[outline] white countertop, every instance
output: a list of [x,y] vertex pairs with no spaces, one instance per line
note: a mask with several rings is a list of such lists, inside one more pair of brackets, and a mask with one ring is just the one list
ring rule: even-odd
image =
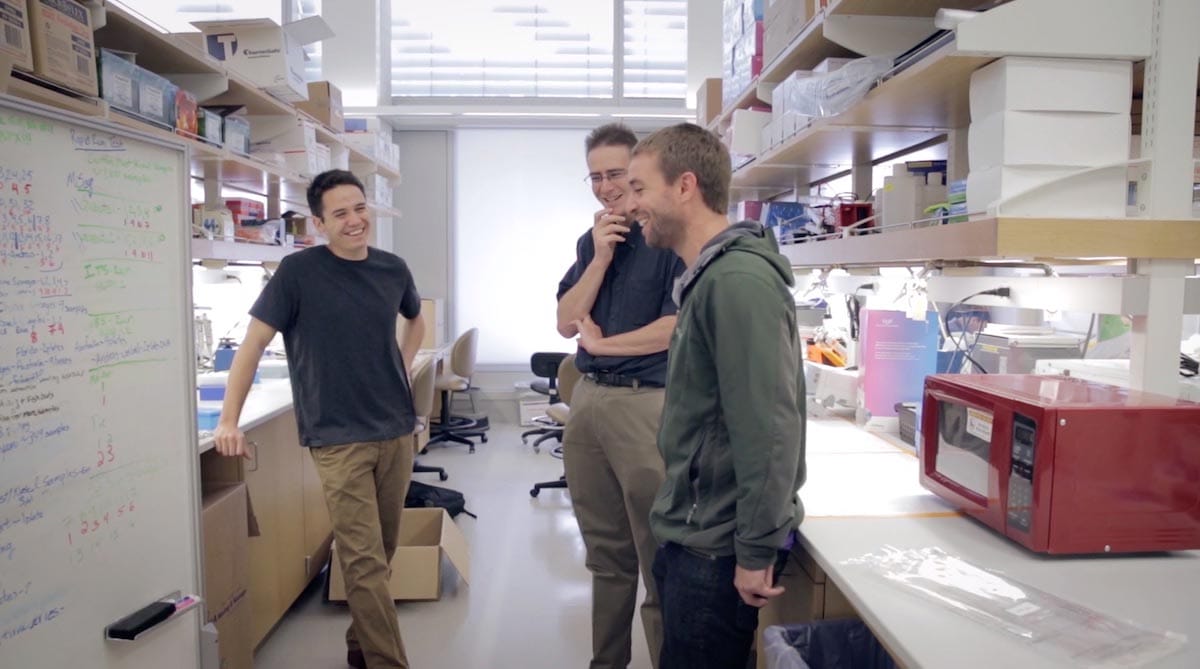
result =
[[[240,430],[247,431],[293,409],[293,398],[289,379],[267,379],[253,385],[244,405],[239,424]],[[414,374],[424,365],[441,359],[448,350],[448,346],[435,349],[421,349],[414,358],[413,369]],[[213,448],[212,432],[201,431],[198,445],[198,452],[203,453]]]
[[[268,379],[253,385],[244,405],[238,426],[244,431],[254,428],[281,414],[291,410],[293,406],[293,398],[289,381],[285,379]],[[200,432],[199,452],[202,453],[213,448],[212,432]]]
[[1062,558],[1037,555],[968,518],[959,515],[918,484],[918,459],[888,442],[841,419],[810,419],[808,425],[808,477],[801,493],[807,516],[800,529],[802,543],[897,660],[911,669],[996,669],[1076,666],[1059,662],[1003,631],[975,621],[888,582],[863,567],[841,564],[845,560],[880,551],[881,547],[913,548],[938,547],[950,554],[1107,615],[1148,628],[1185,634],[1189,641],[1182,651],[1149,666],[1155,669],[1194,669],[1200,666],[1200,551],[1127,557]]

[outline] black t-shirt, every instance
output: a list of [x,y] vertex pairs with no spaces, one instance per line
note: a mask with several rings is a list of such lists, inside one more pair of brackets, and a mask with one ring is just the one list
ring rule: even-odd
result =
[[411,391],[396,337],[397,312],[410,320],[420,314],[420,299],[405,261],[393,254],[370,247],[367,260],[353,261],[340,258],[323,245],[286,256],[249,313],[284,335],[301,444],[314,447],[393,439],[412,433],[415,423]]
[[[675,279],[685,270],[683,262],[670,250],[652,248],[646,244],[640,224],[634,224],[624,242],[615,245],[613,262],[609,265],[591,312],[592,319],[607,337],[639,329],[662,317],[676,314],[677,308],[672,296]],[[643,356],[593,356],[581,348],[577,351],[576,366],[582,373],[601,372],[617,374],[659,384],[665,384],[667,351]],[[594,243],[590,229],[580,237],[577,244],[577,259],[560,282],[557,296],[560,300],[579,280],[595,255]]]

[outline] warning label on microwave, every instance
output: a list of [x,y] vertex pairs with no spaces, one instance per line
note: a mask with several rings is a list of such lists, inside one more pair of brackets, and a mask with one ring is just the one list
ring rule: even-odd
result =
[[992,437],[993,417],[991,413],[981,410],[973,408],[967,408],[967,420],[966,431],[970,434],[986,442],[990,442]]

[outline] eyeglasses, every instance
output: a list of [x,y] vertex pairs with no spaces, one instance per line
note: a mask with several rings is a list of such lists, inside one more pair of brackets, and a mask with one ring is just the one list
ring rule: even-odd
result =
[[627,170],[623,169],[613,169],[600,173],[593,173],[589,174],[585,177],[584,181],[593,185],[599,185],[606,179],[611,182],[624,181],[627,177]]

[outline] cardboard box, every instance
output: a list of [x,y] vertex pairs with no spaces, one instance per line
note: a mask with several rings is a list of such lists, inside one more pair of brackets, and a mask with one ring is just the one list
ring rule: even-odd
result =
[[762,129],[770,122],[772,117],[770,112],[747,110],[734,110],[732,117],[729,150],[733,153],[755,155],[759,154],[764,148],[760,146]]
[[130,113],[136,113],[137,109],[135,80],[137,69],[133,59],[135,54],[101,48],[99,56],[100,95],[111,107]]
[[299,102],[307,99],[308,90],[304,77],[304,45],[325,39],[334,35],[327,24],[318,15],[280,26],[270,19],[254,19],[219,21],[200,21],[191,23],[203,33],[206,49],[209,54],[272,95],[288,102]]
[[265,205],[261,202],[254,200],[238,198],[234,198],[225,200],[225,207],[233,214],[235,225],[243,225],[248,220],[265,220]]
[[307,101],[297,103],[296,107],[312,116],[336,132],[345,132],[345,124],[341,90],[327,81],[311,82],[307,84]]
[[[441,594],[443,556],[447,559],[465,582],[469,582],[470,554],[466,539],[445,510],[440,508],[407,508],[402,512],[397,549],[390,566],[389,592],[395,600],[438,600]],[[342,601],[346,600],[346,590],[338,555],[336,541],[331,552],[331,562],[329,572],[329,601]]]
[[99,96],[95,47],[90,10],[73,0],[30,0],[28,5],[30,21],[30,35],[33,55],[34,71],[40,77],[89,96]]
[[548,396],[533,392],[523,392],[518,399],[519,425],[529,427],[543,425],[537,419],[546,416],[550,404]]
[[1047,58],[1006,57],[974,72],[971,77],[969,93],[971,120],[982,119],[1002,111],[1060,111],[1122,113],[1130,111],[1132,90],[1132,63],[1128,61],[1112,61]]
[[697,90],[697,121],[699,125],[706,127],[719,115],[722,109],[722,80],[718,78],[707,78]]
[[[1123,166],[1094,171],[1086,175],[1067,178],[1053,185],[1030,193],[1009,204],[1002,205],[1001,210],[1005,215],[1077,218],[1081,217],[1116,218],[1125,216],[1128,187],[1128,169]],[[968,174],[967,205],[971,212],[988,211],[995,202],[1076,173],[1085,168],[1039,166],[1017,167],[1000,166],[984,170],[973,170]]]
[[249,580],[249,522],[248,491],[244,482],[232,485],[214,486],[204,491],[202,502],[205,620],[214,623],[218,631],[218,645],[222,668],[251,668],[253,649],[250,636],[248,592]]
[[290,151],[314,148],[318,143],[315,122],[304,118],[284,119],[274,117],[252,116],[248,118],[251,128],[251,146],[253,151]]
[[1009,111],[1001,112],[971,123],[968,133],[968,161],[971,172],[999,166],[1099,166],[1128,160],[1131,131],[1129,114]]
[[236,224],[232,213],[227,209],[209,210],[204,208],[204,204],[194,204],[192,208],[193,224],[192,236],[227,241],[234,241],[236,232]]
[[33,71],[34,65],[29,26],[29,17],[27,13],[25,0],[0,0],[0,28],[3,32],[0,41],[0,55],[13,59],[15,68],[27,71]]

